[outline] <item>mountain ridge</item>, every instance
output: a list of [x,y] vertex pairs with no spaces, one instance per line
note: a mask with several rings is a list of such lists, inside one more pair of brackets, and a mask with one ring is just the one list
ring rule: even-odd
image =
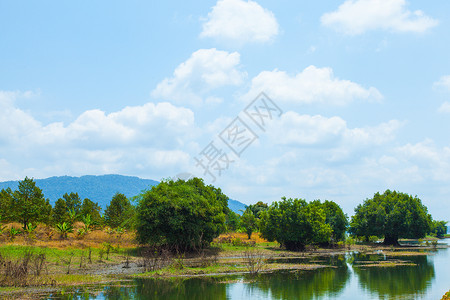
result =
[[[66,175],[62,176],[54,176],[42,179],[34,179],[38,187],[42,189],[45,197],[49,199],[52,205],[66,193],[76,192],[82,200],[86,198],[98,203],[104,210],[116,192],[122,193],[129,198],[135,196],[159,183],[158,181],[148,179],[144,179],[134,176],[130,176],[114,174],[107,174],[105,175],[85,175],[78,177],[70,176]],[[245,210],[246,205],[236,200],[229,199],[228,203],[231,210],[237,213],[241,214],[240,210]],[[0,190],[10,187],[13,191],[17,189],[19,181],[5,181],[0,183]]]

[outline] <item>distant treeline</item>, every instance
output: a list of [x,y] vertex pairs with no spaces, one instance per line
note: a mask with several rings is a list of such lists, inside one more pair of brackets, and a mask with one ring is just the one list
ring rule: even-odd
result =
[[33,179],[27,177],[18,184],[18,190],[4,189],[0,191],[0,221],[4,223],[9,222],[19,222],[25,231],[40,222],[55,227],[66,237],[75,221],[84,222],[87,232],[90,228],[107,226],[114,228],[136,230],[138,243],[187,250],[209,246],[212,240],[220,234],[229,231],[247,232],[249,239],[253,232],[259,232],[262,237],[270,241],[276,241],[286,248],[293,250],[301,250],[307,245],[330,245],[344,242],[350,236],[368,241],[373,239],[384,238],[385,244],[397,244],[399,238],[422,238],[429,234],[442,238],[447,232],[446,221],[434,221],[419,198],[403,193],[387,190],[382,194],[376,193],[373,198],[364,201],[355,208],[355,214],[350,220],[337,203],[327,200],[323,201],[317,200],[309,202],[303,199],[283,199],[270,205],[260,202],[248,206],[241,216],[228,209],[228,198],[220,189],[210,185],[205,185],[202,179],[194,178],[187,181],[165,180],[131,200],[119,193],[114,195],[103,214],[99,205],[89,199],[81,200],[77,193],[68,192],[56,201],[53,208]]

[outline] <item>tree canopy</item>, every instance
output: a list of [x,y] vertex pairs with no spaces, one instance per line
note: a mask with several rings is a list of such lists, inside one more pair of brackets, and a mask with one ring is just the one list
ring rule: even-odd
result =
[[351,218],[350,229],[351,234],[367,238],[370,236],[384,237],[384,244],[398,244],[398,238],[423,238],[431,229],[432,218],[428,213],[426,206],[424,206],[419,198],[400,192],[387,190],[382,194],[376,193],[372,199],[366,199],[363,204],[358,205],[355,209],[355,215]]
[[171,180],[163,181],[152,189],[143,193],[140,198],[137,211],[137,238],[140,243],[162,246],[167,246],[172,249],[185,250],[200,248],[206,246],[225,229],[225,211],[228,211],[226,197],[212,186],[206,186],[201,178],[193,178],[187,181],[180,180],[176,181]]
[[281,201],[273,203],[267,211],[261,212],[260,229],[261,236],[271,241],[276,241],[289,250],[300,250],[304,249],[305,245],[311,244],[326,243],[328,242],[332,233],[332,227],[325,223],[326,219],[326,214],[324,208],[316,203],[312,203],[308,204],[304,199],[286,199],[284,196]]
[[43,222],[48,223],[50,220],[52,209],[48,199],[45,199],[41,189],[37,187],[33,179],[26,177],[24,180],[19,182],[18,190],[13,193],[12,204],[13,209],[12,213],[15,220],[21,223],[24,229],[28,228],[29,223]]
[[345,239],[345,235],[348,225],[348,218],[339,205],[332,201],[325,200],[322,204],[320,200],[315,200],[310,204],[321,206],[324,211],[326,216],[325,223],[330,225],[332,230],[331,237],[333,241],[341,241]]
[[105,223],[112,228],[116,228],[120,226],[127,227],[127,224],[131,224],[128,221],[133,217],[131,211],[133,209],[129,199],[125,195],[120,193],[116,193],[111,200],[110,205],[106,207],[105,214]]
[[257,219],[252,211],[248,206],[247,208],[244,212],[240,218],[241,225],[242,227],[245,231],[247,233],[248,239],[250,239],[252,234],[255,229],[257,229]]

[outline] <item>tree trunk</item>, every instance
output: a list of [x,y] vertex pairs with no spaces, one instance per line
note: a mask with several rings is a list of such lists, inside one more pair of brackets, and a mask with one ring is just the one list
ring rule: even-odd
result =
[[400,246],[398,242],[398,237],[390,236],[385,236],[383,244],[384,243],[386,245]]

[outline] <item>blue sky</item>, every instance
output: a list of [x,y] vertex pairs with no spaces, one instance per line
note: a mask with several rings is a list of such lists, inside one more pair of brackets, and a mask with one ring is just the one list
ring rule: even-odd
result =
[[[211,1],[75,1],[0,1],[0,180],[17,180],[25,177],[44,178],[51,176],[119,173],[158,180],[184,172],[192,173],[221,188],[232,198],[248,204],[261,200],[269,203],[283,196],[335,200],[351,215],[355,206],[378,191],[393,189],[419,196],[436,219],[448,219],[450,187],[450,46],[449,1],[360,0],[320,1],[251,1],[233,0]],[[238,115],[257,137],[238,157],[218,137]],[[281,109],[282,115],[274,114],[262,130],[243,113],[244,108],[263,91]],[[214,179],[195,162],[211,142],[229,158],[228,168]]]

